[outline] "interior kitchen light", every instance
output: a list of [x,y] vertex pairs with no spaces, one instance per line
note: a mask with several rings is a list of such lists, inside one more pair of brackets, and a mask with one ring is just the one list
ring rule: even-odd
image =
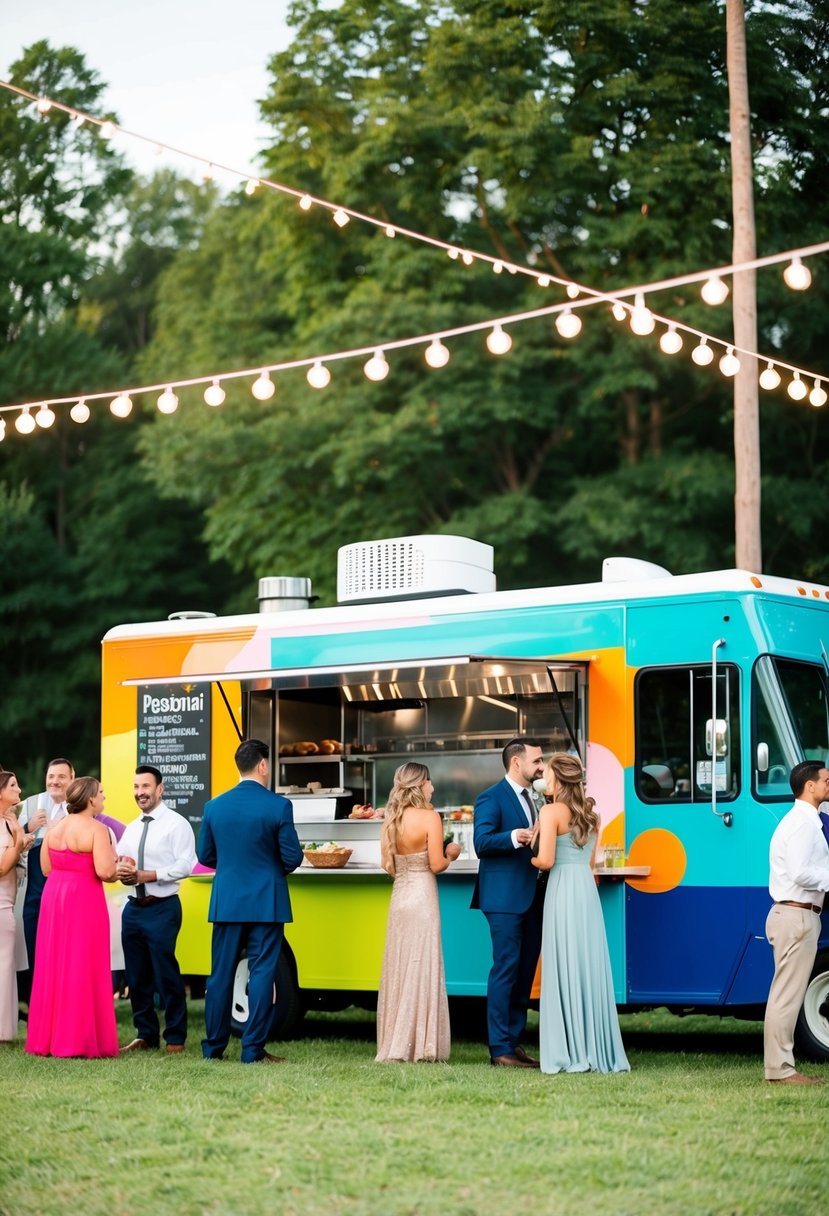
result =
[[812,275],[807,266],[802,263],[800,257],[793,257],[792,261],[785,269],[783,273],[784,280],[789,288],[796,291],[803,291],[808,289],[811,284]]
[[226,393],[217,379],[214,379],[211,385],[207,387],[203,395],[205,403],[209,406],[213,407],[217,407],[223,404],[226,398]]
[[512,338],[500,325],[496,325],[486,338],[486,345],[491,354],[496,355],[501,355],[506,353],[512,348]]
[[781,382],[781,377],[772,362],[768,362],[767,366],[761,373],[759,377],[759,385],[765,390],[770,391],[778,387]]
[[450,353],[447,347],[438,339],[434,339],[426,349],[424,356],[427,365],[435,369],[443,367],[449,362],[450,357]]
[[251,390],[254,397],[258,400],[263,402],[269,400],[275,393],[276,387],[268,372],[262,371],[257,379],[253,384]]
[[703,284],[701,290],[702,299],[710,306],[717,306],[722,304],[727,298],[729,294],[729,289],[726,283],[717,275],[711,275]]

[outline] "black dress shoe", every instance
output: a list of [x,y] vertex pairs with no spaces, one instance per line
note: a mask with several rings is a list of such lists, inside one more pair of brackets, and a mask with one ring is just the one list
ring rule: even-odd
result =
[[516,1058],[533,1068],[540,1068],[540,1062],[527,1054],[523,1047],[518,1047],[514,1048],[514,1054]]
[[527,1069],[532,1069],[538,1065],[531,1063],[515,1054],[506,1054],[490,1058],[490,1062],[492,1066],[501,1067],[507,1067]]

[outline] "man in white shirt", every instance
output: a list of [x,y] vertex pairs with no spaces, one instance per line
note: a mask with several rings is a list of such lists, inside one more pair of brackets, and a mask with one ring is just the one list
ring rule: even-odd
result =
[[115,875],[132,890],[122,913],[122,939],[126,977],[137,1036],[121,1052],[158,1049],[160,1042],[160,1024],[154,1005],[154,994],[158,990],[165,1015],[164,1038],[168,1055],[183,1052],[187,1033],[186,995],[175,951],[182,915],[178,892],[181,880],[191,874],[196,861],[194,833],[187,819],[163,803],[162,772],[150,765],[139,765],[135,771],[134,797],[143,815],[128,825],[119,843],[119,860]]
[[42,842],[48,828],[66,815],[65,794],[75,775],[74,769],[70,761],[64,758],[55,758],[47,766],[44,791],[24,800],[18,821],[25,831],[35,832],[35,841],[27,855],[27,876],[22,915],[24,934],[28,959],[28,982],[20,983],[21,995],[29,992],[34,968],[37,931],[41,902],[46,879],[42,872],[40,858]]
[[770,893],[774,902],[766,922],[766,936],[773,948],[775,969],[767,1004],[764,1028],[764,1076],[768,1082],[810,1084],[819,1083],[822,1079],[797,1073],[794,1062],[793,1039],[796,1020],[806,992],[816,953],[824,894],[829,888],[829,848],[822,831],[818,810],[821,803],[829,798],[829,770],[817,761],[805,761],[795,766],[790,773],[790,784],[796,801],[777,826],[770,842]]

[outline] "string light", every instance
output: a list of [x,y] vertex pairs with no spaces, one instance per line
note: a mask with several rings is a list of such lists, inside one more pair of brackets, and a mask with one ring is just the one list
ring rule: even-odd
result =
[[472,253],[468,251],[464,251],[461,256],[461,259],[464,265],[469,266],[473,264],[474,258]]
[[512,346],[512,337],[504,330],[500,324],[497,324],[489,334],[486,339],[486,345],[491,354],[496,355],[502,355],[508,352]]
[[578,314],[573,313],[571,309],[567,308],[564,312],[560,313],[556,316],[555,325],[557,331],[562,338],[569,339],[573,339],[581,332],[582,326],[582,321]]
[[646,336],[653,332],[656,322],[650,310],[645,306],[643,293],[638,293],[635,297],[635,304],[630,319],[630,327],[633,333],[639,336]]
[[449,247],[446,251],[449,258],[454,261],[458,259],[460,255],[460,251],[453,247]]
[[396,229],[391,225],[387,225],[384,230],[387,238],[394,239],[396,236]]
[[823,389],[821,381],[817,379],[814,384],[814,386],[809,395],[809,401],[814,407],[819,408],[823,406],[827,400],[827,392]]
[[772,362],[768,362],[767,366],[760,375],[759,380],[760,387],[768,391],[773,390],[779,386],[781,382],[781,377]]
[[117,418],[124,419],[128,417],[132,410],[133,404],[129,395],[125,394],[119,394],[114,398],[109,407],[112,414]]
[[204,400],[207,405],[213,407],[217,407],[223,404],[226,398],[225,392],[219,383],[218,379],[214,379],[211,385],[207,387],[203,395]]
[[0,419],[0,443],[5,439],[6,428],[6,424],[4,419]]
[[574,282],[567,283],[566,292],[567,296],[572,300],[578,298],[581,293],[580,287]]
[[84,115],[80,113],[75,113],[72,118],[72,123],[75,128],[78,129],[83,126],[86,120]]
[[796,291],[803,291],[808,289],[811,284],[812,277],[808,267],[803,264],[800,257],[795,256],[783,272],[783,278],[789,288]]
[[493,273],[500,275],[504,270],[503,264],[500,260],[496,260],[492,265]]
[[85,401],[82,399],[70,408],[70,417],[75,423],[80,424],[87,422],[90,416],[90,411]]
[[49,428],[55,423],[56,415],[48,405],[44,402],[39,408],[35,417],[35,424],[43,429]]
[[450,353],[447,347],[438,339],[434,339],[427,348],[424,355],[425,360],[428,366],[435,369],[443,367],[449,362],[450,357]]
[[726,283],[717,275],[713,275],[706,279],[701,288],[701,295],[703,300],[710,306],[719,306],[726,300],[729,294],[729,289]]
[[267,371],[262,371],[257,379],[252,385],[251,392],[255,399],[263,402],[268,400],[274,395],[276,387]]
[[339,228],[344,228],[349,223],[350,217],[345,210],[341,208],[337,208],[333,214],[333,219]]
[[707,366],[712,362],[714,355],[710,347],[708,346],[706,338],[702,338],[697,346],[692,350],[691,355],[693,361],[699,366]]
[[308,371],[306,377],[308,384],[315,389],[323,389],[330,383],[331,377],[330,369],[317,360]]
[[801,379],[799,373],[795,372],[791,381],[788,386],[787,391],[790,398],[796,401],[803,400],[807,395],[808,390],[805,384]]
[[363,370],[365,375],[370,381],[379,382],[385,379],[389,373],[389,366],[382,350],[376,350],[373,355],[364,365]]
[[46,115],[52,108],[52,102],[46,98],[39,98],[36,104],[37,112],[42,115]]
[[116,134],[116,124],[110,120],[105,120],[99,127],[101,137],[106,140],[111,140]]
[[36,423],[30,412],[30,408],[26,405],[22,410],[15,422],[15,428],[21,434],[31,434],[36,428]]
[[180,400],[169,385],[160,396],[157,401],[157,408],[162,414],[171,415],[177,410]]
[[299,208],[306,212],[310,210],[313,205],[313,201],[310,195],[304,193],[299,200]]
[[660,349],[667,355],[672,355],[677,353],[683,348],[683,340],[681,336],[677,331],[675,325],[671,324],[666,331],[664,331],[659,340]]
[[550,286],[551,280],[548,274],[540,274],[537,279],[537,285],[542,288],[546,288]]
[[733,347],[729,346],[726,352],[719,361],[719,367],[722,374],[726,377],[730,378],[736,376],[740,369],[741,365],[739,359],[735,355]]
[[611,311],[614,318],[617,322],[621,322],[625,321],[629,314],[629,311],[621,302],[617,301],[613,305]]
[[249,178],[246,182],[244,189],[246,195],[251,196],[254,194],[259,184],[258,180],[251,178]]

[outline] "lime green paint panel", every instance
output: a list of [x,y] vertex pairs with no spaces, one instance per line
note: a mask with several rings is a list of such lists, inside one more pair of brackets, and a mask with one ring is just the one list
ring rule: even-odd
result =
[[296,958],[299,988],[376,991],[379,985],[392,883],[385,875],[339,876],[316,873],[288,878],[294,921],[286,926],[286,938]]
[[212,875],[197,875],[182,881],[179,893],[182,905],[182,928],[179,934],[176,953],[182,973],[188,975],[209,975],[211,970],[211,955],[212,927],[208,921],[208,911],[212,885]]

